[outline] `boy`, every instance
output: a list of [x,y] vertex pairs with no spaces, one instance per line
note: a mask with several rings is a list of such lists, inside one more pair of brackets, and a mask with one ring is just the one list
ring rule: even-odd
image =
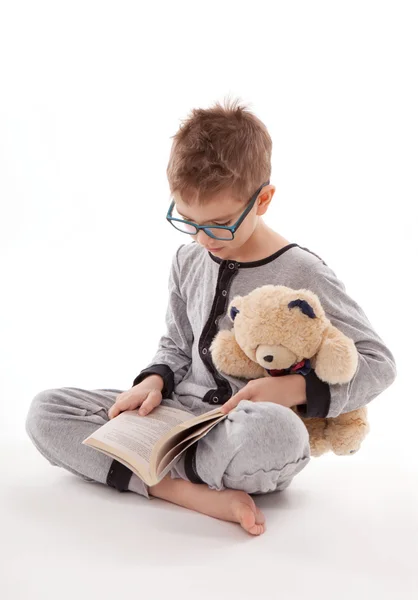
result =
[[[367,404],[391,385],[397,374],[393,355],[373,329],[361,307],[347,295],[343,284],[321,258],[309,250],[289,241],[266,225],[262,219],[276,191],[270,183],[272,141],[264,124],[254,115],[235,102],[224,107],[217,103],[212,109],[195,109],[174,136],[167,174],[172,195],[167,218],[172,225],[192,238],[192,243],[180,245],[173,258],[169,280],[169,300],[166,316],[167,329],[150,364],[137,375],[130,390],[85,390],[70,387],[43,391],[33,399],[26,422],[27,434],[51,464],[63,467],[89,481],[100,481],[121,491],[130,490],[149,498],[155,496],[220,519],[238,522],[249,534],[258,535],[265,531],[265,518],[250,495],[284,490],[310,460],[309,436],[303,422],[289,407],[296,406],[301,415],[312,417],[333,417]],[[209,349],[212,340],[218,329],[233,327],[226,311],[231,298],[237,294],[244,295],[265,283],[310,289],[318,295],[330,321],[355,342],[359,355],[359,365],[355,377],[346,385],[327,385],[312,372],[257,379],[249,382],[220,374],[213,365]],[[138,409],[140,414],[148,414],[159,404],[181,408],[199,415],[222,403],[228,416],[204,437],[188,449],[166,477],[157,485],[149,487],[124,465],[80,443],[90,433],[122,411]]]

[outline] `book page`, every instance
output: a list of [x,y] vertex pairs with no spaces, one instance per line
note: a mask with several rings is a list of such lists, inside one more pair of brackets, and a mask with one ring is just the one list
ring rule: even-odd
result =
[[194,416],[187,412],[170,407],[158,406],[148,415],[140,416],[137,410],[123,412],[106,423],[95,431],[81,443],[92,441],[97,441],[109,447],[114,452],[118,453],[132,461],[140,461],[147,467],[149,466],[152,450],[158,440],[175,426],[188,420]]
[[[160,465],[163,461],[166,465],[166,459],[167,455],[173,455],[173,450],[175,450],[189,440],[196,441],[201,437],[200,434],[210,427],[226,417],[226,415],[213,415],[212,417],[204,422],[196,422],[185,430],[183,429],[171,434],[169,438],[162,443],[162,440],[159,441],[158,445],[154,450],[151,465],[151,471],[155,473],[160,471]],[[208,413],[203,414],[208,415]]]
[[219,417],[214,421],[210,421],[203,424],[196,425],[195,429],[191,429],[192,433],[184,439],[182,439],[164,455],[162,456],[157,469],[157,480],[159,481],[170,471],[173,466],[179,459],[183,452],[190,446],[209,433],[210,430],[217,425],[219,421],[225,419],[227,415]]
[[189,434],[189,432],[195,430],[197,425],[207,422],[217,421],[224,416],[221,412],[221,406],[214,409],[196,416],[192,416],[188,419],[172,428],[161,437],[155,445],[152,451],[150,463],[150,473],[152,477],[157,476],[158,470],[158,465],[164,454],[165,454],[178,443],[179,439],[186,438]]

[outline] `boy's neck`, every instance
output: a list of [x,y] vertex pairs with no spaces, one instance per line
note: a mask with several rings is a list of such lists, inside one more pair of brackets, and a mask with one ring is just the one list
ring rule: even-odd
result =
[[265,259],[290,243],[289,241],[266,225],[260,216],[256,229],[244,245],[237,250],[237,254],[231,255],[226,258],[240,262],[250,262]]

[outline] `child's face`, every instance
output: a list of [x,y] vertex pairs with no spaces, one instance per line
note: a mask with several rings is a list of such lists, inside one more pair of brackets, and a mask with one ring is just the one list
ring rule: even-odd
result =
[[[203,207],[195,204],[186,205],[178,194],[174,193],[175,207],[181,218],[189,220],[199,225],[234,225],[249,204],[235,200],[225,190],[213,195]],[[203,230],[199,230],[197,235],[188,235],[213,254],[223,259],[237,255],[239,249],[249,240],[257,225],[259,214],[265,213],[266,207],[260,209],[260,200],[268,196],[264,191],[268,188],[263,188],[263,194],[257,200],[236,231],[233,240],[217,240],[206,234]]]

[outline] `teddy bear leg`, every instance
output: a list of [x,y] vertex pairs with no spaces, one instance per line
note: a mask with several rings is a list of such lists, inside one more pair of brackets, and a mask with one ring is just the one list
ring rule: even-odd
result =
[[325,433],[327,439],[333,452],[337,455],[351,455],[356,453],[360,448],[362,442],[369,431],[369,426],[364,411],[362,412],[356,410],[348,413],[345,413],[333,418],[327,418],[328,424]]
[[329,441],[326,437],[325,432],[327,428],[327,424],[326,419],[320,418],[308,418],[302,419],[308,431],[311,453],[312,456],[317,457],[331,450],[331,447]]

